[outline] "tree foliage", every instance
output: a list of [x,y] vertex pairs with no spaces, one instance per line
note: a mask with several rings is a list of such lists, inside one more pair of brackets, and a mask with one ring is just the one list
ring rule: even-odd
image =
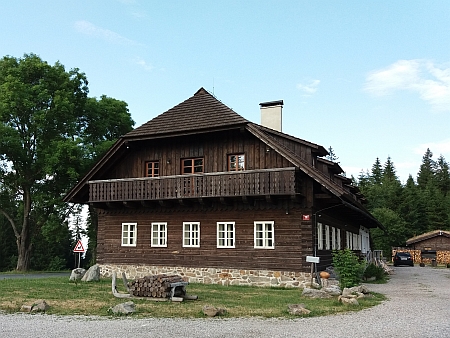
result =
[[416,180],[410,175],[404,185],[397,177],[395,166],[392,160],[389,156],[383,166],[378,157],[375,161],[370,172],[361,172],[356,182],[361,191],[368,199],[368,210],[382,223],[386,230],[376,229],[371,232],[375,249],[381,249],[389,255],[391,247],[404,246],[408,238],[433,230],[442,229],[446,230],[450,229],[450,179],[449,166],[442,154],[435,162],[431,150],[427,149],[423,157]]
[[[63,65],[57,62],[52,66],[33,54],[25,54],[23,58],[3,57],[0,61],[0,182],[1,197],[0,212],[12,228],[17,246],[17,270],[27,270],[31,265],[42,268],[46,265],[56,266],[66,260],[69,254],[70,234],[66,220],[68,210],[61,200],[68,188],[72,186],[102,152],[123,133],[131,130],[133,124],[125,102],[102,96],[100,100],[88,97],[88,82],[85,74],[76,69],[66,71]],[[38,259],[42,250],[42,257],[48,257],[48,263],[44,258]],[[47,245],[47,250],[43,249]]]

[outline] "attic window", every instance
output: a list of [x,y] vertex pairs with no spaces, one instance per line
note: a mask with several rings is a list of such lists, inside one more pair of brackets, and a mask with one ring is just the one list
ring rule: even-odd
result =
[[245,170],[245,155],[243,154],[234,154],[228,156],[228,170],[231,171],[240,171]]
[[182,159],[182,173],[185,174],[204,173],[203,158],[191,158],[189,159]]

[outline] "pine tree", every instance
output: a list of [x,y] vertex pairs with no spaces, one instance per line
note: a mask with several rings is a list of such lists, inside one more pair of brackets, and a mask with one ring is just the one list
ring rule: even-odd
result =
[[422,189],[426,189],[427,185],[433,182],[434,176],[436,169],[436,165],[433,159],[432,160],[433,154],[429,148],[428,148],[424,155],[422,159],[422,163],[417,177],[417,182],[418,186]]
[[378,157],[377,157],[375,162],[372,167],[371,174],[371,179],[374,185],[375,184],[381,184],[383,172],[382,168],[381,163]]
[[449,165],[445,160],[445,158],[441,155],[438,159],[436,163],[436,183],[441,193],[445,196],[449,195],[450,189],[450,176]]
[[339,157],[337,157],[335,153],[333,148],[331,146],[327,149],[329,154],[326,157],[327,160],[334,162],[339,163],[338,161]]

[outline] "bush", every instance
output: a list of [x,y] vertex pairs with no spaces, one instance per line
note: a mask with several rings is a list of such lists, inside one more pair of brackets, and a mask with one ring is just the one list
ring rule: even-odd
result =
[[385,272],[383,268],[372,263],[371,262],[366,268],[363,275],[365,279],[366,278],[370,278],[375,277],[377,281],[378,280],[382,280],[385,276]]
[[333,263],[334,269],[338,277],[339,281],[339,286],[342,288],[340,289],[352,287],[360,284],[366,266],[365,262],[360,262],[359,258],[349,249],[345,249],[343,250],[333,251]]

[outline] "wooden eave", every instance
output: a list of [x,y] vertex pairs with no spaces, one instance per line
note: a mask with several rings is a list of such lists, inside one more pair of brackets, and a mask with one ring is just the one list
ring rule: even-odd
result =
[[440,236],[444,236],[445,237],[450,238],[450,231],[440,230],[434,230],[411,238],[406,241],[406,245],[408,245],[423,241],[429,239]]
[[[85,174],[83,178],[79,180],[77,184],[64,196],[63,201],[65,202],[84,203],[84,201],[75,197],[84,189],[88,189],[87,185],[89,180],[93,177],[96,172],[101,168],[115,155],[119,154],[121,148],[123,145],[122,149],[126,149],[126,142],[123,138],[119,138],[111,147],[99,161]],[[85,194],[89,193],[86,190]],[[114,163],[110,163],[111,166]]]
[[311,148],[312,152],[318,156],[326,156],[329,154],[327,150],[322,146],[302,139],[293,136],[288,134],[286,134],[270,128],[252,123],[255,126],[266,133],[275,135],[298,143],[307,146]]
[[329,179],[329,178],[316,168],[309,164],[279,142],[256,125],[250,122],[247,126],[247,130],[267,145],[272,148],[289,161],[339,199],[344,207],[345,207],[356,217],[370,222],[370,227],[377,227],[384,228],[356,198],[353,194],[349,193],[345,189]]

